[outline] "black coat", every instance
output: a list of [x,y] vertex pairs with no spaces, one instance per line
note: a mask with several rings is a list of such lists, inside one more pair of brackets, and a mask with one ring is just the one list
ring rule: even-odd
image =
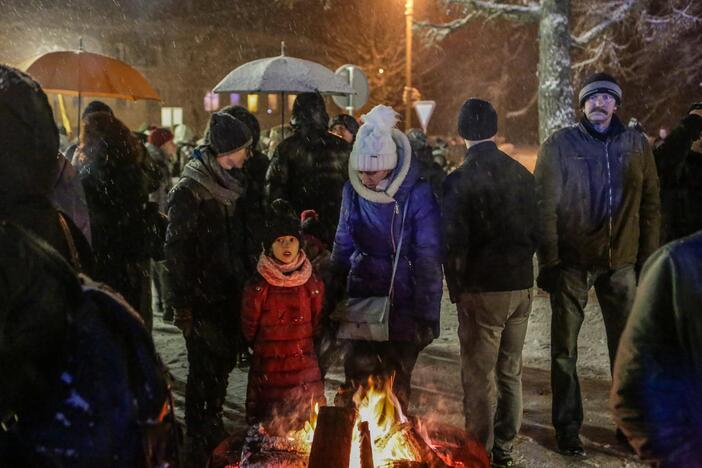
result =
[[660,182],[661,210],[662,217],[661,234],[662,244],[691,234],[702,229],[702,154],[694,152],[690,150],[692,142],[699,137],[702,130],[702,117],[695,115],[688,115],[680,123],[654,152]]
[[[185,308],[196,308],[203,305],[214,304],[230,301],[243,290],[243,286],[249,275],[247,265],[246,228],[238,207],[225,205],[216,199],[201,185],[192,179],[183,176],[169,194],[168,209],[168,225],[166,237],[165,253],[168,270],[167,276],[169,301],[176,309]],[[237,205],[244,199],[239,198]]]
[[447,177],[443,185],[443,222],[446,251],[445,270],[447,282],[452,299],[456,302],[462,292],[505,291],[527,289],[533,286],[533,257],[537,244],[536,218],[537,214],[534,178],[522,165],[498,149],[494,142],[485,142],[470,148],[462,165]]
[[266,222],[265,183],[266,175],[270,162],[269,158],[264,154],[257,150],[253,150],[251,155],[244,165],[243,170],[247,180],[247,188],[246,193],[242,200],[241,207],[244,216],[248,234],[248,243],[247,248],[249,252],[249,264],[251,269],[255,266],[262,249],[262,243],[265,238]]
[[323,241],[329,246],[333,244],[341,203],[343,186],[348,177],[347,165],[351,146],[345,141],[321,129],[302,127],[278,146],[270,164],[266,178],[266,193],[268,206],[276,199],[281,198],[287,200],[298,213],[308,209],[317,211],[322,228]]
[[148,273],[148,260],[151,254],[148,243],[151,227],[145,211],[148,200],[147,179],[137,162],[113,161],[107,158],[90,162],[81,169],[80,175],[89,209],[93,251],[95,256],[95,268],[94,279],[107,284],[122,294],[132,306],[144,313],[144,278]]

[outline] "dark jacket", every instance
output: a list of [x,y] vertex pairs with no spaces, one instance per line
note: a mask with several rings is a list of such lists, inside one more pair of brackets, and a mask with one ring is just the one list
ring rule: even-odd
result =
[[268,205],[278,198],[286,199],[298,213],[308,209],[314,209],[318,214],[323,227],[323,241],[328,245],[332,244],[337,223],[341,204],[341,193],[347,177],[347,164],[351,147],[347,142],[329,133],[326,128],[302,127],[291,136],[279,144],[271,161],[266,178],[266,192]]
[[386,192],[376,192],[363,187],[356,171],[350,171],[351,180],[344,185],[342,206],[332,256],[332,263],[337,272],[348,272],[347,289],[348,297],[388,296],[394,251],[399,239],[403,209],[408,203],[401,257],[397,269],[389,322],[390,339],[400,341],[416,341],[423,326],[431,326],[435,338],[439,333],[440,304],[443,286],[441,260],[441,233],[439,208],[429,183],[419,178],[419,170],[404,133],[394,130],[393,137],[398,147],[398,165],[390,176],[392,183]]
[[[150,437],[149,450],[172,457],[167,460],[153,456],[153,465],[145,463],[147,425],[151,435],[164,435],[166,444],[175,441],[175,433],[168,434],[166,424],[175,429],[169,399],[165,368],[159,360],[150,337],[137,315],[119,299],[93,285],[83,286],[67,264],[44,243],[9,224],[1,223],[0,228],[0,297],[4,298],[0,312],[0,369],[11,374],[0,387],[0,418],[10,423],[8,431],[0,430],[0,467],[28,466],[144,468],[174,461],[175,452],[161,453],[160,441]],[[13,413],[17,415],[17,423],[11,423]]]
[[145,209],[148,199],[145,177],[137,163],[126,161],[113,161],[109,158],[88,162],[81,171],[80,175],[89,208],[93,250],[95,257],[95,270],[94,279],[107,284],[122,294],[132,306],[138,309],[144,307],[142,278],[146,273],[150,253],[146,246],[149,228],[145,214]]
[[167,277],[169,302],[175,309],[186,308],[231,301],[240,293],[248,276],[245,225],[235,206],[223,204],[216,199],[198,182],[188,177],[182,177],[169,194],[168,209],[169,224],[167,229],[165,250],[168,269]]
[[535,173],[541,244],[538,250],[540,266],[547,267],[561,262],[586,268],[595,267],[614,269],[629,265],[641,265],[658,246],[660,225],[660,206],[658,178],[652,152],[644,136],[632,129],[626,129],[614,115],[607,135],[597,135],[584,117],[579,125],[558,130],[540,148]]
[[302,286],[286,287],[272,286],[258,274],[245,287],[241,316],[243,336],[252,346],[254,351],[249,376],[246,402],[247,416],[264,417],[278,410],[293,411],[296,404],[309,410],[310,401],[324,401],[324,388],[315,352],[313,339],[320,322],[324,295],[324,284],[314,275]]
[[426,180],[431,184],[433,193],[438,200],[441,200],[443,191],[442,189],[442,185],[446,177],[446,173],[443,170],[440,165],[433,161],[432,149],[430,146],[426,146],[415,151],[420,168],[420,174],[422,178]]
[[662,244],[691,234],[702,229],[702,154],[691,151],[691,143],[699,137],[702,130],[702,117],[695,115],[687,115],[654,152],[660,183],[661,207],[662,219],[661,236]]
[[249,238],[248,243],[251,270],[252,272],[262,250],[262,243],[265,238],[266,222],[265,183],[266,175],[270,162],[269,158],[264,154],[254,148],[251,155],[244,164],[243,170],[247,180],[247,190],[242,202],[242,207]]
[[502,291],[526,289],[533,286],[533,255],[537,247],[536,212],[536,199],[533,176],[519,163],[498,149],[494,142],[486,142],[471,147],[467,152],[465,162],[444,181],[443,214],[444,238],[446,251],[445,270],[448,285],[452,300],[457,301],[462,292]]
[[699,401],[702,390],[702,313],[702,231],[669,244],[657,251],[646,263],[633,308],[620,342],[616,360],[610,401],[616,422],[644,461],[667,467],[701,467],[700,447],[702,447],[702,408]]

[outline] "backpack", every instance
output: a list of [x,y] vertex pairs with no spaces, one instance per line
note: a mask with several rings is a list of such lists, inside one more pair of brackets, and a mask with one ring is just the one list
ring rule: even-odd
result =
[[17,414],[15,425],[0,429],[0,464],[11,463],[7,466],[38,466],[68,468],[103,466],[123,468],[162,468],[179,466],[178,453],[181,437],[174,413],[168,371],[156,352],[152,341],[136,312],[117,295],[83,277],[83,304],[67,317],[68,330],[62,351],[65,356],[54,386],[45,390],[46,398],[27,411]]

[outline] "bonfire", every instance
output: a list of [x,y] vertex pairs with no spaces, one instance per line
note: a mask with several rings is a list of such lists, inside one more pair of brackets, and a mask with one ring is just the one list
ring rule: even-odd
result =
[[425,424],[418,419],[406,416],[392,390],[392,380],[370,377],[367,384],[359,387],[353,397],[354,408],[315,406],[301,428],[281,432],[281,422],[284,418],[250,428],[240,450],[230,441],[226,441],[216,450],[210,463],[210,468],[257,468],[262,467],[289,468],[323,468],[426,467],[430,468],[461,467],[488,468],[489,464],[487,453],[480,445],[461,430],[447,425]]

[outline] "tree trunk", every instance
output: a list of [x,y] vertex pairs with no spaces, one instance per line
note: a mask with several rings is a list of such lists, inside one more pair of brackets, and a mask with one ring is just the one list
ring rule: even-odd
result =
[[575,114],[573,108],[573,91],[571,86],[570,31],[569,17],[570,13],[570,0],[541,0],[541,18],[539,24],[539,55],[538,78],[539,84],[538,97],[539,131],[539,142],[543,143],[554,131],[572,124],[575,120]]

